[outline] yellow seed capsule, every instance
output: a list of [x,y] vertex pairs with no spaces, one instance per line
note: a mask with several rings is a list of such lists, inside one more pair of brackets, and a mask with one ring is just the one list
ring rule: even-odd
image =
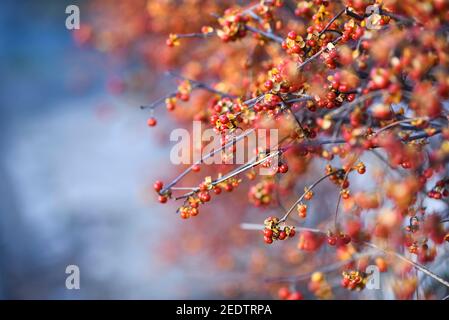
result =
[[312,282],[320,282],[324,280],[324,276],[322,272],[314,272],[311,277]]

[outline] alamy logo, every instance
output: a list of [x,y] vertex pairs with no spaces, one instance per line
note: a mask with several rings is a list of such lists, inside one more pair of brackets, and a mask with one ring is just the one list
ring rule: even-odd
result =
[[76,29],[76,30],[80,29],[80,10],[78,6],[76,5],[70,5],[66,7],[65,12],[65,13],[69,15],[66,19],[65,21],[65,25],[68,30],[72,30]]
[[[278,129],[250,129],[245,131],[238,129],[229,134],[225,135],[217,134],[215,130],[211,129],[202,130],[202,121],[193,121],[192,134],[186,129],[180,128],[173,130],[170,135],[170,141],[177,143],[172,147],[170,154],[170,159],[173,164],[192,164],[200,161],[204,164],[245,164],[252,160],[260,160],[259,156],[263,154],[266,156],[270,155],[269,163],[277,167],[278,137]],[[273,172],[264,167],[260,167],[260,174],[269,174]]]
[[65,273],[70,275],[68,276],[67,276],[65,284],[67,289],[71,290],[76,289],[76,290],[80,289],[80,270],[78,266],[76,265],[68,265],[66,268]]
[[366,269],[366,273],[370,275],[368,278],[366,285],[366,289],[375,290],[381,289],[380,288],[380,273],[379,269],[377,265],[368,265]]
[[366,9],[365,13],[366,13],[367,18],[366,19],[366,28],[372,30],[378,30],[382,28],[381,24],[380,23],[381,18],[379,6],[375,5],[369,5]]

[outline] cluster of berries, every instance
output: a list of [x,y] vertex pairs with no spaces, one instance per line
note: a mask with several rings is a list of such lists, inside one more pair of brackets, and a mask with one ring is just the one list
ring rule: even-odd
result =
[[330,175],[329,177],[330,181],[337,185],[343,187],[341,188],[345,189],[349,187],[349,182],[347,179],[345,170],[333,167],[329,164],[327,164],[325,170],[325,174]]
[[177,98],[175,97],[169,97],[165,99],[165,104],[168,111],[174,111],[176,107]]
[[278,297],[283,300],[303,300],[303,296],[300,292],[296,291],[293,291],[286,287],[280,287],[278,291]]
[[330,69],[336,69],[337,65],[338,57],[338,53],[336,49],[334,48],[332,48],[332,49],[325,53],[324,52],[322,56],[324,59],[325,65]]
[[308,201],[312,199],[314,194],[312,190],[309,190],[306,186],[304,189],[304,199]]
[[265,94],[263,99],[255,104],[253,108],[255,112],[259,112],[264,111],[268,113],[270,115],[277,115],[276,109],[278,105],[282,102],[282,100],[278,95],[267,93],[269,94]]
[[394,85],[394,78],[393,73],[391,70],[383,68],[373,68],[370,72],[370,78],[371,78],[367,85],[367,90],[370,91],[380,90],[385,89],[390,86],[390,84]]
[[320,234],[314,233],[309,231],[305,231],[300,233],[299,240],[297,246],[298,249],[304,251],[312,252],[318,250],[322,245],[324,241],[324,237]]
[[182,101],[187,101],[190,99],[190,95],[192,91],[192,86],[189,80],[184,80],[178,85],[177,90],[176,97],[180,99]]
[[413,241],[408,247],[408,251],[413,254],[417,255],[418,261],[423,264],[434,261],[437,252],[435,247],[429,248],[427,241],[423,241],[422,243],[418,243],[418,241]]
[[242,15],[240,10],[235,8],[229,8],[224,12],[224,16],[218,19],[218,23],[220,24],[221,28],[217,30],[217,36],[225,42],[234,41],[241,38],[245,37],[247,33],[246,24],[249,20],[249,16]]
[[199,211],[198,209],[199,205],[209,202],[211,199],[211,194],[217,195],[221,194],[223,189],[228,192],[232,192],[234,188],[238,187],[240,180],[233,178],[228,179],[224,182],[214,185],[212,181],[211,177],[206,177],[204,181],[200,184],[198,188],[198,192],[196,196],[192,196],[188,198],[188,205],[182,206],[179,210],[182,219],[186,219],[192,216],[198,215]]
[[306,43],[303,38],[294,31],[290,31],[287,36],[287,38],[283,41],[281,45],[284,50],[289,54],[292,55],[294,54],[301,55],[304,53],[304,48],[305,50]]
[[297,205],[297,209],[298,215],[300,218],[306,218],[307,214],[307,205],[305,204],[301,203]]
[[271,179],[267,179],[258,183],[250,188],[248,196],[249,196],[249,201],[255,205],[256,207],[269,205],[273,199],[273,193],[276,187],[275,182]]
[[364,289],[366,285],[368,279],[368,275],[365,273],[361,271],[355,270],[351,270],[353,271],[344,271],[342,274],[343,278],[341,284],[344,287],[349,289],[350,290],[357,290],[359,291]]
[[310,15],[313,9],[313,2],[309,1],[299,1],[297,4],[294,12],[296,16],[301,17],[307,16]]
[[351,237],[347,234],[340,232],[337,234],[335,234],[329,230],[327,234],[327,242],[330,246],[334,246],[338,245],[339,246],[343,246],[349,244],[351,241]]
[[449,185],[449,179],[445,180],[439,180],[435,185],[433,189],[428,192],[428,197],[439,200],[440,199],[444,198],[442,197],[447,197],[449,196],[449,192],[447,188],[446,189],[446,185]]
[[212,114],[210,117],[210,123],[214,126],[214,130],[215,130],[219,133],[223,133],[227,130],[235,129],[242,120],[241,113],[243,109],[247,109],[238,101],[234,101],[227,97],[226,97],[219,100],[213,105],[212,110]]
[[175,34],[169,34],[169,36],[166,41],[166,45],[169,47],[173,47],[178,46],[180,45],[179,36]]
[[165,203],[167,202],[170,195],[169,191],[167,191],[163,194],[161,194],[161,192],[163,188],[163,182],[158,180],[153,184],[154,191],[155,190],[158,194],[158,201],[161,203]]
[[363,36],[364,32],[364,28],[356,24],[354,19],[350,20],[344,24],[344,29],[343,33],[341,37],[341,42],[343,43],[347,42],[351,39],[354,40],[358,40]]
[[327,281],[323,273],[321,272],[314,272],[311,277],[310,281],[308,285],[308,288],[317,298],[322,299],[331,299],[332,297],[332,289],[330,285]]
[[314,96],[316,105],[320,108],[334,109],[339,107],[346,101],[350,102],[354,101],[356,96],[349,85],[339,79],[340,77],[338,73],[330,77],[330,83],[324,88],[328,92],[323,96]]
[[[178,211],[180,214],[181,218],[186,219],[192,216],[195,216],[199,214],[199,205],[211,201],[211,194],[220,195],[223,189],[228,192],[230,192],[240,184],[241,180],[236,178],[230,178],[218,184],[212,184],[212,179],[209,175],[203,182],[201,182],[195,195],[188,198],[185,205],[180,207]],[[166,203],[171,196],[171,190],[163,190],[163,182],[157,180],[153,186],[154,190],[158,193],[158,201],[161,203]],[[192,169],[194,171],[198,171],[199,166],[193,166]]]
[[275,240],[283,240],[294,237],[295,233],[296,233],[294,227],[290,226],[280,226],[280,222],[279,218],[275,217],[270,217],[265,219],[264,223],[265,227],[263,234],[264,234],[264,240],[267,244],[271,244]]
[[282,61],[278,66],[271,68],[268,72],[267,80],[263,84],[263,88],[267,93],[278,94],[295,93],[304,87],[300,82],[294,83],[290,80],[289,82],[287,79],[289,74],[295,74],[294,66],[286,61]]

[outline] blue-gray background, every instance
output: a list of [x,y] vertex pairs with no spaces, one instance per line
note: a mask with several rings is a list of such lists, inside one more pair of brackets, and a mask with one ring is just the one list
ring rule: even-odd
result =
[[[105,88],[106,79],[122,73],[126,66],[112,63],[100,53],[79,48],[74,43],[70,31],[65,28],[65,6],[73,2],[63,1],[2,1],[0,13],[0,239],[0,299],[20,298],[64,299],[93,298],[177,298],[189,296],[193,290],[181,289],[191,283],[186,275],[175,268],[167,268],[158,261],[155,247],[165,226],[159,216],[173,212],[156,204],[146,193],[147,188],[160,172],[159,166],[168,153],[155,139],[145,124],[146,116],[136,107],[143,101],[120,98],[110,94]],[[65,267],[71,264],[79,265],[81,272],[81,290],[67,290],[65,286]],[[205,293],[198,288],[193,291],[200,296]]]

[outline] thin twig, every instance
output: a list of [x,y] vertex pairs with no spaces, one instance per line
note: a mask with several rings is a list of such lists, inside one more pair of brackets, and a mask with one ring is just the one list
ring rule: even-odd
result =
[[[319,57],[327,48],[327,46],[325,46],[320,49],[320,50],[310,57],[300,64],[299,63],[298,70],[300,70],[306,65],[311,62],[315,59]],[[334,45],[340,41],[342,37],[340,36],[339,36],[332,42]]]
[[263,30],[258,29],[254,27],[246,25],[247,26],[245,26],[247,30],[261,35],[278,43],[282,43],[284,41],[283,38],[280,37],[271,32],[267,32]]
[[279,221],[280,222],[284,222],[299,203],[303,200],[305,196],[308,192],[313,190],[318,184],[330,176],[334,175],[340,171],[336,171],[325,175],[317,180],[307,188],[307,190],[301,195]]
[[347,10],[346,6],[345,8],[335,15],[328,23],[324,28],[319,34],[319,36],[320,36],[329,29],[329,28],[335,20],[336,20],[343,14],[347,11]]
[[404,261],[412,265],[416,268],[418,269],[425,274],[431,277],[442,284],[449,288],[449,282],[445,280],[431,271],[425,267],[413,261],[398,253],[397,252],[388,250],[380,247],[372,243],[368,242],[364,242],[365,245],[379,250],[387,254],[393,255],[399,259]]
[[[419,270],[425,274],[449,288],[449,282],[442,278],[425,267],[417,263],[394,251],[388,250],[380,247],[370,242],[364,241],[362,244],[380,251],[388,255],[392,255],[401,260],[407,263],[412,265]],[[263,230],[264,226],[260,224],[254,224],[242,223],[240,228],[247,230]],[[323,231],[318,229],[301,227],[295,227],[296,230],[301,231],[307,231],[322,234],[327,234]]]

